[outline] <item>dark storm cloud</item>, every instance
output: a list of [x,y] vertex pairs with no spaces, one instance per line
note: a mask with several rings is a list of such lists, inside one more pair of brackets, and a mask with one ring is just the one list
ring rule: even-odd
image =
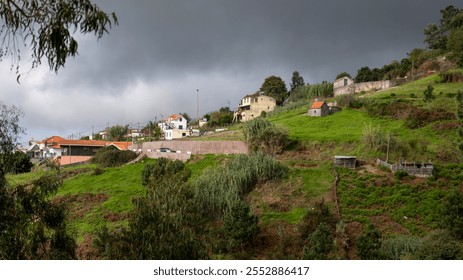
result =
[[14,74],[2,74],[9,65],[2,64],[0,98],[23,107],[26,114],[25,124],[35,129],[43,127],[47,134],[61,134],[65,136],[74,131],[109,122],[122,124],[150,120],[167,114],[186,112],[195,117],[196,89],[200,89],[200,115],[230,104],[233,108],[243,95],[257,91],[267,75],[277,75],[286,80],[288,88],[292,72],[297,69],[308,83],[332,81],[339,72],[348,71],[353,77],[361,66],[381,67],[395,59],[399,60],[414,48],[423,47],[423,30],[429,22],[439,22],[440,10],[451,4],[462,9],[461,1],[409,0],[374,1],[370,0],[181,0],[114,0],[110,1],[96,0],[97,4],[107,12],[116,12],[120,24],[98,41],[91,35],[79,36],[79,56],[68,61],[58,75],[50,73],[45,65],[25,76],[20,86],[16,83]]
[[[101,40],[101,62],[94,68],[97,73],[115,75],[120,82],[142,77],[156,79],[174,78],[193,71],[204,72],[245,73],[272,69],[289,71],[297,69],[318,81],[331,78],[337,72],[345,70],[353,71],[364,65],[380,66],[393,60],[403,58],[413,48],[423,46],[422,30],[429,23],[438,20],[439,10],[450,4],[457,4],[457,1],[426,1],[408,0],[378,1],[357,1],[331,0],[317,1],[289,0],[282,1],[258,0],[219,1],[215,0],[172,0],[168,1],[115,1],[101,4],[109,10],[114,10],[120,17],[120,26],[112,30],[110,38]],[[90,70],[89,77],[99,77]]]

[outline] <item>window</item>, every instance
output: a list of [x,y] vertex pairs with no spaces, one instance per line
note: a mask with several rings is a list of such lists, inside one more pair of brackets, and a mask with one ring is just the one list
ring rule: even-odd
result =
[[182,122],[182,118],[180,118],[179,121]]
[[348,80],[346,79],[344,79],[344,86],[346,86],[348,82]]
[[183,129],[183,125],[179,125],[179,129],[183,130],[181,129]]

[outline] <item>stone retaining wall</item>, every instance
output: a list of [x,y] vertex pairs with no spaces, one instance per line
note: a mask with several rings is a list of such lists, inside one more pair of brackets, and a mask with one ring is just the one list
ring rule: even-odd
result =
[[[178,159],[184,161],[190,158],[192,154],[248,154],[249,152],[248,148],[245,142],[241,141],[167,141],[146,142],[142,144],[141,152],[146,154],[150,158],[160,158],[162,157],[172,159]],[[157,152],[161,148],[168,148],[174,152]]]

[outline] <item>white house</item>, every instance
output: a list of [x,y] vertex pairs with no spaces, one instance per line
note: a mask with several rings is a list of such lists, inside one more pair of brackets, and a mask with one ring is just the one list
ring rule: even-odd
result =
[[182,115],[176,114],[172,114],[167,120],[163,121],[162,121],[157,125],[161,128],[161,133],[164,134],[164,139],[167,140],[180,139],[189,136],[190,132],[189,131],[187,121]]

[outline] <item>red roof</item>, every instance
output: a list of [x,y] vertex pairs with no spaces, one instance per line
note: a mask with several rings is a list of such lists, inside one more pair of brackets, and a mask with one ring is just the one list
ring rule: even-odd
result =
[[49,137],[41,141],[41,143],[50,143],[48,144],[55,143],[59,143],[64,140],[65,140],[65,139],[59,136],[53,136]]
[[116,147],[120,150],[128,150],[128,147],[133,144],[130,142],[110,142],[112,143],[106,142],[109,144],[106,146],[110,146],[112,145]]
[[130,142],[110,142],[98,140],[73,140],[65,139],[61,137],[57,136],[53,136],[43,140],[42,143],[46,143],[50,145],[54,145],[51,147],[58,149],[62,147],[60,146],[84,146],[99,147],[103,147],[113,145],[119,149],[120,150],[127,150],[128,148],[132,143]]
[[320,109],[323,105],[325,102],[323,101],[321,102],[314,102],[311,107],[311,109]]

